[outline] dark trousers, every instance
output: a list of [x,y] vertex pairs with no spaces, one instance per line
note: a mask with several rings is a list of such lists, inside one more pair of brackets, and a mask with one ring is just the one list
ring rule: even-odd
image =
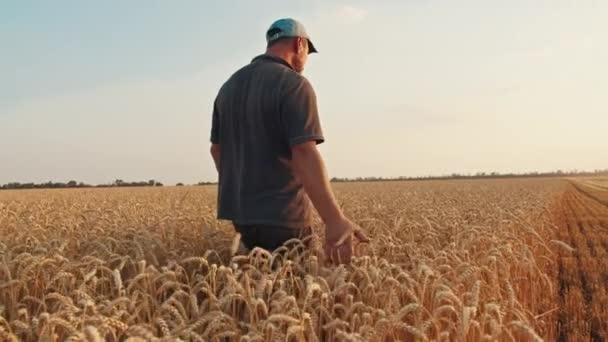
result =
[[235,230],[241,234],[241,242],[250,250],[255,247],[259,247],[272,252],[279,247],[285,242],[293,238],[303,239],[313,233],[311,227],[296,229],[278,226],[260,225],[241,225],[234,223]]

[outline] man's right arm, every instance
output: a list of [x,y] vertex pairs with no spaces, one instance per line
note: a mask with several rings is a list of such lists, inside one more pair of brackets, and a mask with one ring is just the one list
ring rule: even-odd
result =
[[328,176],[324,162],[316,146],[316,142],[312,141],[292,146],[292,165],[296,174],[304,186],[307,194],[315,206],[320,216],[325,223],[333,223],[342,220],[344,216],[335,199],[330,187]]
[[326,226],[325,233],[325,242],[326,256],[335,262],[349,262],[352,254],[352,243],[353,235],[361,241],[367,242],[368,240],[358,226],[346,218],[339,207],[333,195],[325,165],[316,145],[324,141],[317,108],[316,97],[311,84],[304,77],[296,77],[287,82],[283,89],[280,111],[280,122],[283,128],[283,134],[290,147],[292,154],[291,164],[295,174],[302,183],[306,192]]

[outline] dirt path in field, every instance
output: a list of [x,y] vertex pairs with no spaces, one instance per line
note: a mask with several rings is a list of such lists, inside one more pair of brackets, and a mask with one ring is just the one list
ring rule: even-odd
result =
[[557,239],[566,243],[576,250],[570,251],[565,248],[560,249],[558,257],[558,270],[557,279],[560,310],[558,314],[557,331],[559,341],[587,340],[596,341],[606,341],[608,337],[608,293],[607,289],[608,279],[608,192],[600,190],[572,181],[562,196],[554,213],[555,224],[558,226]]

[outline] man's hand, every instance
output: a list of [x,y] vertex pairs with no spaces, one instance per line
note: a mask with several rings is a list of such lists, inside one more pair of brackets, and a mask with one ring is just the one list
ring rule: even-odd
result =
[[370,241],[368,238],[363,232],[360,227],[345,217],[343,217],[334,222],[328,222],[326,225],[326,238],[325,249],[326,257],[334,263],[350,263],[354,248],[353,239],[356,239],[356,242],[362,242],[366,243]]

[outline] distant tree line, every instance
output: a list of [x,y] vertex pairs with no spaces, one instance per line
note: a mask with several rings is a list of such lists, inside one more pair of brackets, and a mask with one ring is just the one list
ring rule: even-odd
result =
[[106,185],[96,185],[96,187],[143,187],[150,186],[150,187],[154,186],[158,187],[164,185],[160,182],[156,181],[152,179],[147,181],[131,182],[126,182],[120,179],[116,179],[113,183]]
[[205,181],[200,181],[202,182],[198,182],[196,185],[200,186],[211,185],[217,185],[217,182]]
[[604,170],[584,171],[580,171],[576,170],[568,171],[559,170],[551,172],[538,172],[518,173],[480,172],[473,174],[464,174],[454,173],[447,175],[440,176],[400,177],[385,178],[383,177],[367,177],[345,178],[334,177],[329,181],[334,182],[363,182],[386,181],[406,181],[429,180],[471,179],[482,179],[505,178],[522,178],[545,177],[558,177],[591,176],[608,176],[608,169],[602,169]]
[[13,182],[2,185],[0,185],[0,190],[19,189],[49,189],[72,188],[97,188],[120,187],[137,187],[154,186],[158,187],[163,185],[162,183],[154,180],[129,182],[118,179],[111,183],[107,184],[92,185],[72,180],[65,183],[61,182],[53,182],[51,181],[43,183],[25,183]]
[[[559,170],[552,172],[507,173],[491,172],[480,172],[473,174],[462,174],[454,173],[449,175],[437,176],[405,177],[406,176],[389,178],[381,177],[332,178],[330,182],[364,182],[387,181],[406,181],[429,180],[470,179],[514,178],[547,177],[563,177],[586,176],[608,176],[608,169],[586,171],[572,170],[574,171],[565,171]],[[19,189],[45,189],[68,188],[98,188],[121,187],[162,187],[163,183],[153,180],[128,182],[121,179],[116,179],[113,183],[105,184],[92,185],[72,180],[65,183],[61,182],[31,183],[26,183],[12,182],[0,186],[0,190]],[[217,182],[207,181],[202,181],[194,184],[198,186],[213,185],[217,185]],[[175,186],[184,186],[184,183],[180,182]]]

